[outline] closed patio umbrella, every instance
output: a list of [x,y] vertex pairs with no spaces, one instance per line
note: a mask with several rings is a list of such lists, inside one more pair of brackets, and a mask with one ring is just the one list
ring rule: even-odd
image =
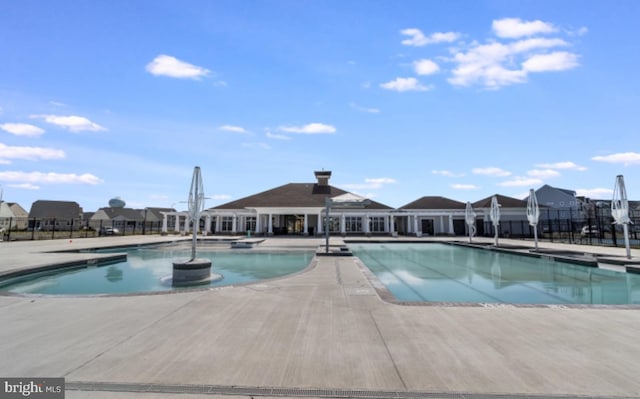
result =
[[631,259],[630,246],[628,228],[628,224],[632,223],[629,217],[629,207],[623,175],[618,175],[616,178],[616,184],[614,189],[613,198],[611,205],[611,212],[615,221],[614,224],[622,225],[623,227],[626,251],[627,259]]
[[539,209],[537,198],[534,189],[530,189],[528,201],[527,206],[527,218],[530,224],[534,229],[534,233],[535,249],[538,249],[538,245],[537,226],[540,214]]
[[476,213],[474,211],[470,202],[466,202],[465,215],[465,220],[468,227],[469,241],[471,244],[472,240],[472,236],[475,235],[476,231],[475,224]]
[[495,245],[498,246],[498,234],[500,218],[500,211],[499,209],[500,205],[496,196],[493,196],[491,202],[490,218],[494,227],[495,235]]

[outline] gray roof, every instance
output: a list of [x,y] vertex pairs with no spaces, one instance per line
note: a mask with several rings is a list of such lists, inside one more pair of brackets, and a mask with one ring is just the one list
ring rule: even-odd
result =
[[139,221],[144,221],[144,214],[143,210],[130,208],[121,208],[105,207],[98,210],[100,211],[104,211],[110,220],[118,219],[122,220]]
[[[503,208],[527,208],[527,201],[519,199],[498,194],[495,194],[502,209]],[[476,202],[472,204],[472,208],[491,208],[492,195]]]
[[450,199],[445,197],[439,196],[424,196],[418,199],[399,208],[400,209],[465,209],[466,205],[465,203]]
[[[144,208],[147,212],[147,220],[150,221],[159,221],[163,220],[164,216],[161,212],[175,212],[177,211],[173,208],[168,208],[150,207]],[[144,209],[143,211],[144,214]]]
[[[316,183],[289,183],[257,194],[246,197],[211,208],[213,210],[236,209],[240,209],[260,207],[287,207],[291,208],[302,207],[325,207],[325,197],[333,197],[348,193],[348,192],[329,185],[319,185]],[[370,203],[363,208],[365,209],[392,209],[391,207],[371,200]]]
[[72,219],[77,219],[81,218],[82,210],[78,203],[70,201],[37,200],[32,205],[29,214],[29,218],[49,218]]

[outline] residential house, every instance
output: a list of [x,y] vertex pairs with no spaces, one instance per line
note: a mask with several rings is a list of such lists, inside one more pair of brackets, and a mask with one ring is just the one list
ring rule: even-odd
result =
[[17,203],[13,202],[5,202],[0,200],[0,230],[7,230],[12,229],[19,230],[23,230],[27,228],[28,212]]
[[77,202],[69,201],[38,200],[33,203],[29,212],[28,228],[32,229],[43,230],[78,230],[83,224],[82,216],[83,212],[82,209]]
[[134,230],[139,225],[141,226],[144,221],[144,210],[138,209],[119,207],[104,207],[99,209],[94,213],[89,222],[90,227],[96,230],[106,227],[111,227],[116,228],[123,232],[130,230]]

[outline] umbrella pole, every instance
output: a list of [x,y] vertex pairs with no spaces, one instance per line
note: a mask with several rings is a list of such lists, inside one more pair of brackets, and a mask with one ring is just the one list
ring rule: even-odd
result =
[[623,223],[624,236],[626,251],[626,255],[627,259],[631,259],[630,245],[629,236],[628,225],[626,222],[624,225]]

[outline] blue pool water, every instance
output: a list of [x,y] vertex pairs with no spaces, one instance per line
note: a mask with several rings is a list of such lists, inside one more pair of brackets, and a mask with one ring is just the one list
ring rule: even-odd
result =
[[531,257],[445,244],[430,243],[426,244],[349,244],[350,248],[390,291],[398,300],[405,301],[539,304],[640,304],[640,275],[631,274]]
[[[99,266],[85,267],[64,271],[58,271],[50,275],[31,276],[0,282],[0,290],[21,294],[72,295],[111,294],[138,293],[176,290],[189,288],[174,288],[161,282],[161,278],[172,275],[172,262],[190,259],[191,247],[175,246],[113,250],[108,252],[127,252],[127,261]],[[209,284],[209,286],[219,286],[246,283],[282,276],[302,270],[307,267],[314,256],[314,252],[258,252],[254,250],[233,250],[217,248],[198,249],[198,258],[210,259],[212,263],[212,271],[223,275],[223,279]]]

